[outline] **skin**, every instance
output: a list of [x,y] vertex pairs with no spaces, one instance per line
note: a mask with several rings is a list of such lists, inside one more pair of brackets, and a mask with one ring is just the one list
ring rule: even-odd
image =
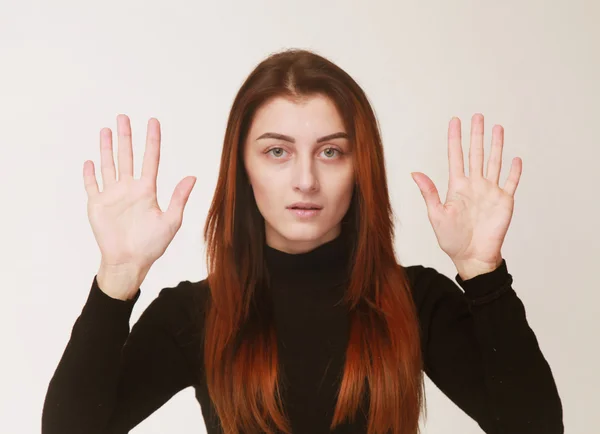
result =
[[472,117],[471,122],[469,157],[469,175],[465,173],[460,119],[454,116],[450,121],[448,131],[449,180],[445,203],[441,202],[437,188],[429,176],[416,171],[412,175],[426,203],[429,218],[441,249],[449,256],[455,265],[460,276],[465,280],[490,272],[498,268],[503,261],[501,249],[513,215],[515,193],[519,183],[522,171],[522,159],[518,157],[513,158],[509,173],[503,187],[499,186],[499,181],[503,158],[504,138],[504,128],[500,125],[495,125],[492,129],[491,148],[485,177],[483,172],[484,160],[484,115],[476,112]]
[[[347,133],[342,120],[334,104],[326,96],[316,95],[299,102],[280,97],[274,98],[261,107],[256,113],[244,146],[244,162],[258,208],[265,221],[266,242],[269,246],[288,253],[301,253],[309,251],[337,237],[341,230],[341,222],[350,205],[354,184],[352,145],[347,137],[337,137],[318,142],[320,138],[337,133]],[[319,214],[309,219],[300,219],[287,207],[298,201],[312,202],[324,206]],[[261,137],[267,132],[288,136],[288,138]]]
[[[286,252],[299,253],[309,251],[339,236],[341,227],[340,223],[349,206],[354,186],[352,148],[347,138],[341,137],[318,141],[322,137],[345,132],[342,120],[332,102],[321,95],[297,102],[280,98],[271,100],[257,112],[244,147],[244,161],[259,210],[265,219],[267,245]],[[88,217],[102,255],[101,265],[97,275],[100,288],[112,298],[130,299],[136,292],[151,266],[163,253],[181,226],[185,206],[196,180],[192,175],[179,181],[165,212],[157,205],[156,182],[159,163],[161,137],[160,124],[156,118],[149,119],[141,178],[133,178],[132,138],[129,117],[120,114],[117,118],[118,152],[118,171],[113,158],[112,131],[106,127],[99,132],[103,190],[99,190],[93,161],[85,160],[83,170],[84,184],[88,198]],[[445,204],[441,202],[437,188],[428,176],[420,172],[411,173],[425,201],[429,218],[440,246],[450,257],[464,281],[492,271],[502,263],[501,249],[514,211],[514,197],[522,172],[522,159],[514,157],[503,188],[499,184],[503,156],[504,130],[500,124],[492,127],[492,143],[485,177],[483,172],[484,154],[484,120],[482,114],[476,113],[471,120],[469,159],[469,176],[464,170],[460,119],[452,117],[448,132],[449,181]],[[311,219],[299,219],[286,207],[297,201],[310,201],[324,206],[319,215]],[[266,132],[284,134],[289,138],[261,138]]]

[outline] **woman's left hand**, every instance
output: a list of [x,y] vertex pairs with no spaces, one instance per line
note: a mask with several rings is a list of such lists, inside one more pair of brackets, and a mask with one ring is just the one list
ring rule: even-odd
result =
[[503,126],[495,125],[492,129],[492,145],[485,178],[483,174],[484,148],[484,118],[482,114],[474,114],[471,121],[471,129],[469,159],[469,177],[464,174],[463,154],[461,140],[461,123],[459,118],[453,117],[450,122],[448,133],[449,181],[445,204],[441,203],[437,189],[429,177],[419,172],[412,172],[413,178],[419,188],[426,203],[429,218],[439,244],[443,251],[449,255],[464,279],[496,269],[502,262],[501,248],[512,217],[514,202],[514,196],[522,171],[522,160],[516,156],[512,161],[510,172],[503,188],[499,186],[504,136]]

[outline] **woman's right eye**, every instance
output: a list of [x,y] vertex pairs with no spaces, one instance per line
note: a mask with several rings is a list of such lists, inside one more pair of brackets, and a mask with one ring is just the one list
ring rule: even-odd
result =
[[[279,147],[273,147],[275,148],[271,148],[267,153],[272,153],[272,155],[278,158],[282,156],[285,151],[283,148]],[[272,152],[275,151],[277,152]]]

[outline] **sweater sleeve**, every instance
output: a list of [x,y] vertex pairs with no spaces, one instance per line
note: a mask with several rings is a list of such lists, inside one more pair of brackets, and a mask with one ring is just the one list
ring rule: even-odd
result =
[[124,434],[141,422],[178,392],[193,384],[193,374],[175,338],[174,329],[182,293],[190,282],[185,281],[172,288],[163,288],[156,299],[150,304],[130,331],[129,322],[132,310],[141,293],[140,288],[133,299],[124,301],[112,298],[99,289],[96,275],[86,302],[72,329],[71,335],[60,361],[49,384],[42,411],[42,434],[96,434]]
[[424,371],[435,385],[489,434],[540,434],[564,434],[562,405],[551,369],[541,351],[535,335],[528,323],[524,306],[512,287],[512,279],[504,260],[496,270],[463,281],[457,273],[455,278],[464,292],[446,276],[429,267],[416,266],[415,290],[423,335]]

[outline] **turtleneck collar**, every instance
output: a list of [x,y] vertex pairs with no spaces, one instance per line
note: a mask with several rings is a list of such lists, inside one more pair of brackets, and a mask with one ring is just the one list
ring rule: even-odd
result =
[[310,251],[296,254],[284,252],[265,244],[265,258],[272,284],[277,288],[283,287],[288,290],[301,285],[304,291],[314,290],[319,291],[325,290],[346,280],[348,276],[351,248],[347,234],[343,230],[336,238],[322,244]]

